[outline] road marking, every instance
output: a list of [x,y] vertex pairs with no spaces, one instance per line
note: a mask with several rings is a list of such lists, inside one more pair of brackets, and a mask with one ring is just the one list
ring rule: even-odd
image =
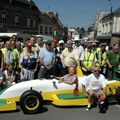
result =
[[119,108],[120,108],[120,105],[114,105]]

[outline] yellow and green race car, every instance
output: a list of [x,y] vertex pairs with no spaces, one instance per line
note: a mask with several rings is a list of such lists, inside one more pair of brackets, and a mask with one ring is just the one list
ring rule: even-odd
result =
[[[16,110],[16,103],[19,102],[20,107],[24,113],[35,113],[41,110],[44,104],[43,101],[47,100],[52,101],[52,104],[58,106],[83,106],[88,104],[88,100],[84,95],[82,91],[82,82],[85,78],[85,76],[81,77],[79,77],[78,84],[79,92],[80,93],[76,96],[73,92],[76,86],[76,84],[72,84],[72,85],[64,83],[58,83],[58,80],[54,79],[48,80],[49,79],[45,79],[39,80],[40,79],[28,81],[18,83],[0,91],[0,111],[3,111]],[[113,80],[111,81],[107,81],[106,79],[107,85],[106,90],[106,94],[110,100],[114,98],[119,102],[120,102],[120,81]]]

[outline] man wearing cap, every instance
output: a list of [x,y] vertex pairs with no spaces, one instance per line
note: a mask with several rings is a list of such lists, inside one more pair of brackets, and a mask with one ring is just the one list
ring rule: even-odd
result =
[[30,41],[28,40],[26,43],[26,50],[22,53],[19,61],[21,66],[21,79],[26,80],[30,80],[34,79],[34,73],[36,72],[38,63],[37,53],[36,52],[32,50],[32,45]]
[[97,43],[96,42],[92,42],[92,48],[94,52],[97,52]]
[[74,66],[75,67],[79,66],[80,68],[79,57],[77,53],[73,47],[73,43],[72,40],[68,40],[67,43],[67,48],[64,49],[60,56],[63,68],[62,71],[61,75],[62,73],[62,76],[68,73],[68,67]]
[[87,75],[91,73],[92,67],[95,65],[97,61],[96,56],[93,51],[92,49],[92,45],[93,44],[89,43],[88,42],[87,47],[85,50],[84,55],[84,60],[80,62],[82,63],[82,67],[83,73]]
[[105,43],[101,43],[100,45],[100,49],[97,53],[97,59],[98,63],[101,68],[101,73],[105,75],[106,77],[107,75],[107,53],[105,47],[106,49],[106,44]]
[[93,67],[93,73],[92,73],[84,79],[83,84],[82,82],[83,91],[86,97],[87,95],[88,99],[88,105],[86,109],[86,111],[89,111],[91,107],[92,103],[93,105],[93,99],[95,95],[98,99],[99,98],[101,97],[105,99],[106,98],[105,91],[106,85],[106,81],[105,77],[101,74],[100,73],[100,69],[101,71],[100,67],[95,67],[97,66]]
[[75,49],[79,57],[79,60],[82,61],[84,60],[84,49],[80,44],[80,40],[76,39],[74,40],[75,42],[74,49]]
[[60,55],[64,49],[65,47],[65,45],[64,40],[60,40],[58,43],[60,44],[58,44],[59,46],[57,47],[58,53],[58,55]]
[[92,42],[92,49],[94,53],[96,55],[96,59],[97,57],[98,51],[100,50],[97,46],[97,40],[96,42]]
[[[36,45],[36,40],[33,36],[29,38],[31,39],[29,40],[32,46],[32,51],[35,51],[37,54],[38,55],[40,51],[39,47]],[[26,46],[23,50],[23,51],[26,50]]]

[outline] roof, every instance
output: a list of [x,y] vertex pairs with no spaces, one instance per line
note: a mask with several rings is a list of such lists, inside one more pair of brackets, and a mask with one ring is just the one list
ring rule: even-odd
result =
[[36,6],[34,2],[32,1],[34,0],[15,0],[15,1],[23,3],[29,5]]
[[55,25],[59,25],[60,27],[64,27],[63,26],[59,19],[57,19],[54,17],[51,18],[48,14],[49,13],[44,12],[40,14],[41,23],[47,23],[48,25],[48,23],[52,25],[54,24]]
[[120,14],[120,7],[117,9],[112,13],[110,13],[104,16],[102,19],[103,22],[106,22],[110,20],[113,20],[113,16],[116,14]]
[[44,13],[44,12],[40,14],[40,18],[42,23],[47,23],[52,24],[53,23],[49,16],[46,14],[48,13]]
[[113,20],[113,13],[112,15],[111,13],[107,15],[102,18],[102,22],[104,23],[105,22],[109,22],[107,21]]
[[115,14],[119,14],[118,13],[120,14],[120,8],[120,7],[114,11]]

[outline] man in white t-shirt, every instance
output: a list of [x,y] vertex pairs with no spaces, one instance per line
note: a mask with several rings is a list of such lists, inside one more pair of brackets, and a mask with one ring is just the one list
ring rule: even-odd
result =
[[101,74],[100,73],[100,69],[101,71],[100,67],[94,67],[93,69],[93,73],[86,77],[87,78],[83,81],[82,85],[83,87],[83,91],[86,97],[87,95],[88,99],[88,105],[86,109],[88,111],[89,111],[93,102],[93,99],[95,95],[98,99],[99,98],[101,97],[105,99],[106,98],[105,91],[106,85],[106,81],[105,77]]
[[75,43],[74,48],[76,51],[79,57],[79,60],[82,61],[84,60],[84,50],[83,46],[80,45],[80,40],[76,39],[75,38]]

